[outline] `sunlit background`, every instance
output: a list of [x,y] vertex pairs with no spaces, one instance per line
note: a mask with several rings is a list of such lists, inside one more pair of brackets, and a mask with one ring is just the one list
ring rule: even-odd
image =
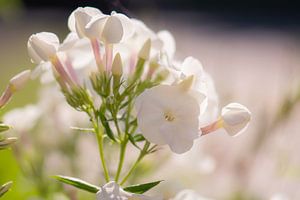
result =
[[[115,10],[143,20],[151,28],[156,31],[164,29],[169,30],[175,37],[177,50],[176,57],[181,60],[188,56],[194,56],[201,61],[205,69],[213,77],[220,100],[220,108],[233,100],[248,106],[252,113],[252,122],[248,130],[241,137],[231,138],[221,131],[201,138],[194,146],[192,151],[184,155],[172,155],[164,148],[155,156],[150,156],[134,178],[139,180],[160,179],[166,180],[151,193],[156,194],[163,194],[167,197],[172,197],[177,191],[188,188],[193,189],[201,195],[212,199],[239,200],[300,200],[300,134],[300,108],[298,102],[300,98],[300,16],[295,3],[280,1],[252,1],[166,0],[145,1],[139,0],[95,0],[91,1],[51,0],[0,0],[0,91],[3,91],[10,78],[16,73],[28,68],[34,68],[27,54],[26,44],[29,36],[33,33],[44,31],[55,32],[62,40],[68,32],[66,24],[68,15],[78,6],[94,6],[106,13]],[[98,157],[94,139],[91,135],[87,135],[68,129],[69,125],[79,124],[84,125],[89,121],[84,117],[72,118],[72,109],[60,109],[55,106],[55,102],[61,101],[61,96],[45,91],[41,94],[39,81],[31,81],[22,91],[17,94],[6,108],[0,113],[2,118],[4,114],[16,108],[21,108],[39,102],[45,109],[34,127],[26,120],[27,116],[20,116],[19,120],[23,127],[22,131],[14,130],[10,134],[16,134],[20,139],[13,149],[0,151],[0,184],[10,180],[15,181],[11,191],[2,198],[6,200],[41,199],[75,199],[76,190],[62,185],[52,179],[51,175],[60,174],[76,176],[96,184],[102,184],[99,180]],[[96,199],[93,195],[80,191],[77,199]]]

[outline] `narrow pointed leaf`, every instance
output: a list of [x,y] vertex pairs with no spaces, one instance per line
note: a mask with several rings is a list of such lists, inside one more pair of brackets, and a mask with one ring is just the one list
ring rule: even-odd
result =
[[104,127],[106,131],[107,136],[112,140],[116,142],[116,140],[113,133],[111,129],[108,121],[104,114],[105,110],[101,109],[98,113],[99,115],[99,119],[100,117],[101,122]]
[[8,130],[11,128],[9,126],[4,124],[0,123],[0,132],[3,132]]
[[75,187],[79,189],[85,190],[85,191],[93,193],[97,193],[99,191],[99,187],[96,186],[92,184],[86,182],[77,178],[70,177],[66,176],[57,175],[52,177],[59,181],[64,183]]
[[87,132],[91,133],[94,132],[94,129],[90,128],[74,127],[70,127],[70,129],[77,131]]
[[133,138],[135,137],[130,134],[128,134],[129,138],[128,136],[130,142],[137,148],[141,150],[141,148],[137,145],[135,139]]
[[148,183],[135,185],[129,186],[124,188],[125,191],[132,193],[138,194],[142,194],[151,189],[157,185],[161,182],[163,181],[161,180],[162,181],[157,181]]
[[134,139],[136,142],[140,142],[145,141],[145,139],[143,135],[141,134],[136,134],[138,135],[134,135]]

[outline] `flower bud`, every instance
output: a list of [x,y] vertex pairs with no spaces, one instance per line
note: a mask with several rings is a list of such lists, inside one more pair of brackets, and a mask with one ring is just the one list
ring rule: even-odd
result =
[[223,107],[221,116],[222,120],[222,127],[226,130],[228,134],[232,136],[236,136],[244,131],[247,127],[251,118],[251,114],[249,110],[244,106],[240,104],[236,103],[231,103],[224,107]]
[[23,88],[26,83],[30,78],[31,74],[31,71],[30,70],[26,70],[16,75],[11,79],[9,83],[10,83],[10,85],[12,92],[18,91],[19,90]]
[[117,53],[114,59],[112,66],[112,74],[115,76],[121,76],[123,73],[123,69],[121,57],[119,53]]
[[149,38],[143,45],[143,46],[139,52],[138,55],[138,57],[144,59],[144,60],[148,60],[150,55],[151,47],[151,41]]
[[26,82],[30,79],[31,73],[31,72],[29,69],[18,74],[11,79],[8,85],[3,93],[0,98],[0,108],[1,108],[7,104],[11,98],[14,92],[15,92],[23,88]]
[[42,32],[35,34],[31,35],[29,39],[27,44],[28,52],[32,62],[38,64],[43,61],[47,61],[50,60],[53,55],[57,52],[59,45],[59,40],[57,36],[55,34],[47,32]]

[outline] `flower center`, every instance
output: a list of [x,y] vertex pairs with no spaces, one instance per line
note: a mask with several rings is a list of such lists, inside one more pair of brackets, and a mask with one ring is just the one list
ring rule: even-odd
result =
[[175,120],[175,116],[170,112],[169,111],[164,113],[164,117],[166,121],[171,122]]

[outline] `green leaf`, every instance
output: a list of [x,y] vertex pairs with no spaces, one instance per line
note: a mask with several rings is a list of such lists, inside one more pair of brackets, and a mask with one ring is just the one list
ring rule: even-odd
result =
[[70,129],[77,131],[79,131],[91,133],[95,132],[94,129],[90,128],[75,127],[70,127]]
[[140,142],[145,141],[145,139],[143,135],[142,134],[138,134],[133,136],[135,141],[136,142]]
[[5,193],[9,191],[12,185],[12,181],[6,183],[0,187],[0,197],[2,197]]
[[132,193],[138,194],[142,194],[151,189],[157,185],[161,182],[163,181],[161,180],[162,181],[157,181],[148,183],[135,185],[129,186],[124,188],[125,191]]
[[137,148],[141,150],[141,148],[137,145],[135,139],[133,138],[135,137],[130,134],[128,134],[129,141]]
[[101,107],[100,111],[98,113],[100,119],[102,124],[106,131],[107,136],[112,140],[116,142],[116,140],[113,133],[111,129],[108,121],[106,117],[105,116],[105,108],[103,107]]
[[8,130],[11,128],[9,126],[4,124],[0,123],[0,132],[3,132]]
[[66,176],[56,175],[57,176],[53,176],[53,178],[57,179],[57,180],[66,184],[71,185],[75,187],[92,193],[96,193],[98,192],[100,188],[92,184],[86,182],[77,178],[70,177]]

